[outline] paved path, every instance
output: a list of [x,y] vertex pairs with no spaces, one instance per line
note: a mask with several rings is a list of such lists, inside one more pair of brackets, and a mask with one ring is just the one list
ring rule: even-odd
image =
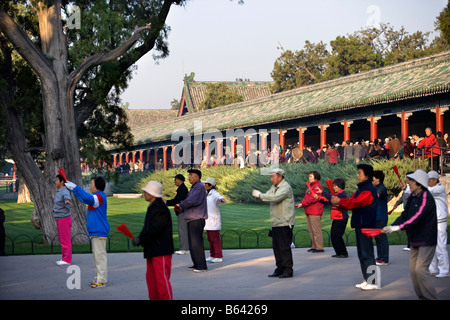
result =
[[[380,267],[382,290],[366,292],[354,288],[355,284],[362,281],[355,247],[348,248],[351,256],[347,259],[330,258],[333,253],[331,248],[326,248],[325,253],[307,253],[305,248],[297,248],[293,250],[294,262],[294,277],[286,279],[269,278],[266,276],[274,270],[274,259],[272,249],[224,250],[224,262],[220,264],[209,264],[208,272],[197,274],[187,269],[191,264],[190,256],[173,255],[173,260],[171,280],[175,300],[373,300],[377,299],[392,300],[416,300],[409,274],[409,253],[402,250],[403,246],[390,246],[390,265]],[[108,253],[108,287],[93,289],[88,286],[94,274],[92,254],[74,254],[72,264],[79,267],[81,278],[81,289],[67,289],[67,279],[75,274],[67,272],[69,268],[56,266],[55,261],[60,259],[60,255],[12,256],[0,257],[0,300],[146,300],[148,296],[145,278],[146,265],[142,253]],[[450,300],[450,278],[439,279],[432,277],[440,300]]]

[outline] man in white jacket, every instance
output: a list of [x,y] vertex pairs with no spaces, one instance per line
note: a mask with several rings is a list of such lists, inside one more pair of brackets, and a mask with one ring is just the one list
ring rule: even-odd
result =
[[439,182],[439,174],[435,171],[431,171],[428,173],[429,179],[429,185],[428,189],[435,200],[436,205],[438,232],[438,236],[436,250],[434,257],[429,268],[430,274],[437,274],[436,277],[441,278],[450,276],[449,271],[449,261],[447,249],[447,218],[449,214],[447,203],[447,194],[445,188]]

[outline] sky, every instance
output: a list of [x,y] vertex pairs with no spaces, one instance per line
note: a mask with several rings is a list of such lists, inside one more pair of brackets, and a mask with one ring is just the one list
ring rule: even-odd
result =
[[316,43],[322,41],[327,44],[338,36],[344,36],[379,22],[389,23],[397,30],[403,26],[409,34],[417,31],[432,32],[431,39],[436,35],[435,24],[436,18],[446,5],[448,0],[317,0],[313,1],[295,0],[245,0],[243,5],[238,4],[238,0],[189,0],[184,7],[172,6],[166,22],[171,28],[168,39],[170,53],[167,58],[154,61],[153,50],[137,62],[137,68],[128,87],[121,96],[122,104],[129,103],[129,109],[169,109],[172,99],[181,100],[184,75],[194,72],[196,81],[234,81],[238,78],[254,81],[273,81],[270,75],[275,61],[281,54],[280,45],[286,50],[301,50],[306,40]]

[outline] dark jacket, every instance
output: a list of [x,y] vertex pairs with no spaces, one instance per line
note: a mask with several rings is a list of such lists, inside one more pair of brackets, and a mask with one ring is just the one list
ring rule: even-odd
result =
[[401,230],[405,230],[408,236],[408,238],[412,247],[428,246],[433,246],[437,244],[437,218],[435,202],[431,194],[428,190],[422,190],[417,195],[411,194],[408,199],[403,212],[394,222],[392,225],[399,225]]
[[[348,219],[349,217],[347,210],[341,210],[337,207],[335,206],[331,206],[330,216],[332,220],[339,220]],[[326,191],[323,191],[322,195],[329,201],[325,201],[321,199],[320,202],[324,204],[325,205],[331,205],[331,193]],[[343,190],[342,190],[336,194],[336,196],[342,199],[343,198],[347,198],[347,193]]]
[[[183,183],[177,188],[176,195],[173,199],[171,199],[166,201],[166,205],[169,206],[175,206],[175,205],[180,203],[181,201],[186,199],[187,196],[189,191],[184,183]],[[179,213],[176,212],[177,216]]]
[[338,209],[342,210],[346,209],[348,210],[352,210],[351,225],[352,228],[375,228],[376,224],[376,215],[377,193],[375,188],[372,183],[372,181],[367,180],[357,184],[358,189],[352,196],[351,198],[342,198],[339,204]]
[[168,208],[161,198],[157,198],[154,202],[149,205],[145,219],[144,225],[139,237],[139,245],[143,246],[144,250],[144,258],[148,259],[153,257],[173,254],[174,250],[172,231],[172,224],[170,212]]

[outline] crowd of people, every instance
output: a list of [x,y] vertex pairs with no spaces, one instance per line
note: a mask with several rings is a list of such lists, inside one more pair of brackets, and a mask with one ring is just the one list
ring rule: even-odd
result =
[[[450,141],[447,133],[438,132],[434,135],[431,128],[426,128],[424,137],[420,137],[416,134],[409,136],[402,144],[398,137],[394,134],[383,139],[377,138],[372,141],[363,139],[350,140],[323,145],[320,149],[311,145],[306,145],[301,149],[297,145],[287,145],[284,149],[280,144],[275,144],[266,150],[257,150],[253,144],[247,154],[240,149],[235,152],[227,152],[219,158],[215,154],[205,155],[201,162],[192,166],[198,168],[206,168],[214,166],[229,165],[242,169],[247,167],[256,168],[278,163],[291,163],[295,162],[306,163],[315,163],[322,162],[334,164],[352,159],[356,162],[372,159],[390,159],[396,161],[406,158],[413,159],[416,149],[416,157],[420,157],[423,151],[428,159],[433,151],[433,169],[439,170],[439,159],[440,151],[436,148],[430,149],[425,147],[436,147],[450,149]],[[164,170],[163,159],[159,159],[156,163],[139,160],[135,162],[125,162],[117,166],[115,170],[120,173],[130,173],[147,170],[153,171]],[[450,156],[450,152],[446,150],[446,154]],[[168,167],[177,166],[172,163]],[[446,157],[443,161],[448,161]]]
[[[350,196],[345,193],[345,179],[336,177],[327,190],[322,186],[321,175],[318,171],[309,171],[308,187],[300,202],[295,203],[293,191],[286,179],[284,170],[280,168],[271,169],[270,176],[272,186],[265,192],[254,189],[251,194],[256,199],[270,204],[270,215],[272,244],[276,268],[268,277],[287,278],[293,277],[294,269],[292,254],[293,230],[299,210],[304,210],[312,247],[307,251],[317,255],[325,251],[322,233],[323,206],[329,206],[332,223],[330,237],[335,254],[331,258],[341,259],[349,256],[343,237],[348,221],[355,231],[357,252],[363,281],[354,287],[363,290],[381,289],[378,283],[369,281],[371,266],[389,266],[389,242],[386,234],[406,230],[410,255],[410,274],[415,292],[420,299],[438,299],[429,274],[441,278],[450,276],[447,246],[447,220],[449,213],[447,203],[447,190],[439,183],[440,175],[435,169],[427,172],[420,169],[408,173],[400,183],[403,193],[394,208],[403,202],[404,210],[392,224],[388,225],[387,189],[384,185],[385,172],[376,170],[368,163],[358,163],[356,177],[358,181],[356,192]],[[173,300],[170,278],[173,254],[190,255],[193,264],[189,269],[196,273],[207,272],[207,263],[220,263],[224,262],[220,235],[221,223],[219,204],[228,201],[217,191],[217,181],[211,176],[202,181],[202,171],[196,168],[188,169],[190,190],[186,187],[184,175],[178,174],[173,178],[178,191],[173,199],[164,199],[162,183],[150,180],[142,190],[145,200],[149,203],[142,229],[138,236],[132,236],[133,245],[142,246],[147,265],[146,280],[150,300]],[[93,288],[105,287],[108,281],[106,244],[110,230],[107,214],[107,198],[104,191],[107,182],[101,177],[92,178],[90,184],[90,194],[58,173],[55,180],[57,191],[54,201],[53,216],[56,222],[58,235],[62,250],[62,258],[55,263],[59,265],[70,265],[72,261],[71,231],[72,221],[70,210],[73,195],[87,205],[86,227],[90,238],[95,268],[95,278],[88,284]],[[384,146],[391,159],[401,158],[398,140],[394,135]],[[178,222],[179,249],[175,252],[172,229],[171,206],[173,206]],[[427,127],[426,137],[418,142],[418,148],[432,146],[436,139]],[[355,145],[348,142],[343,149],[344,160],[354,156]],[[341,155],[334,145],[327,149],[328,159],[335,159]],[[206,258],[203,237],[205,229],[210,247],[209,257]],[[380,231],[375,235],[367,235],[366,228]],[[0,223],[4,222],[4,214],[1,210]],[[370,155],[370,141],[366,152]],[[371,237],[375,237],[375,246]]]

